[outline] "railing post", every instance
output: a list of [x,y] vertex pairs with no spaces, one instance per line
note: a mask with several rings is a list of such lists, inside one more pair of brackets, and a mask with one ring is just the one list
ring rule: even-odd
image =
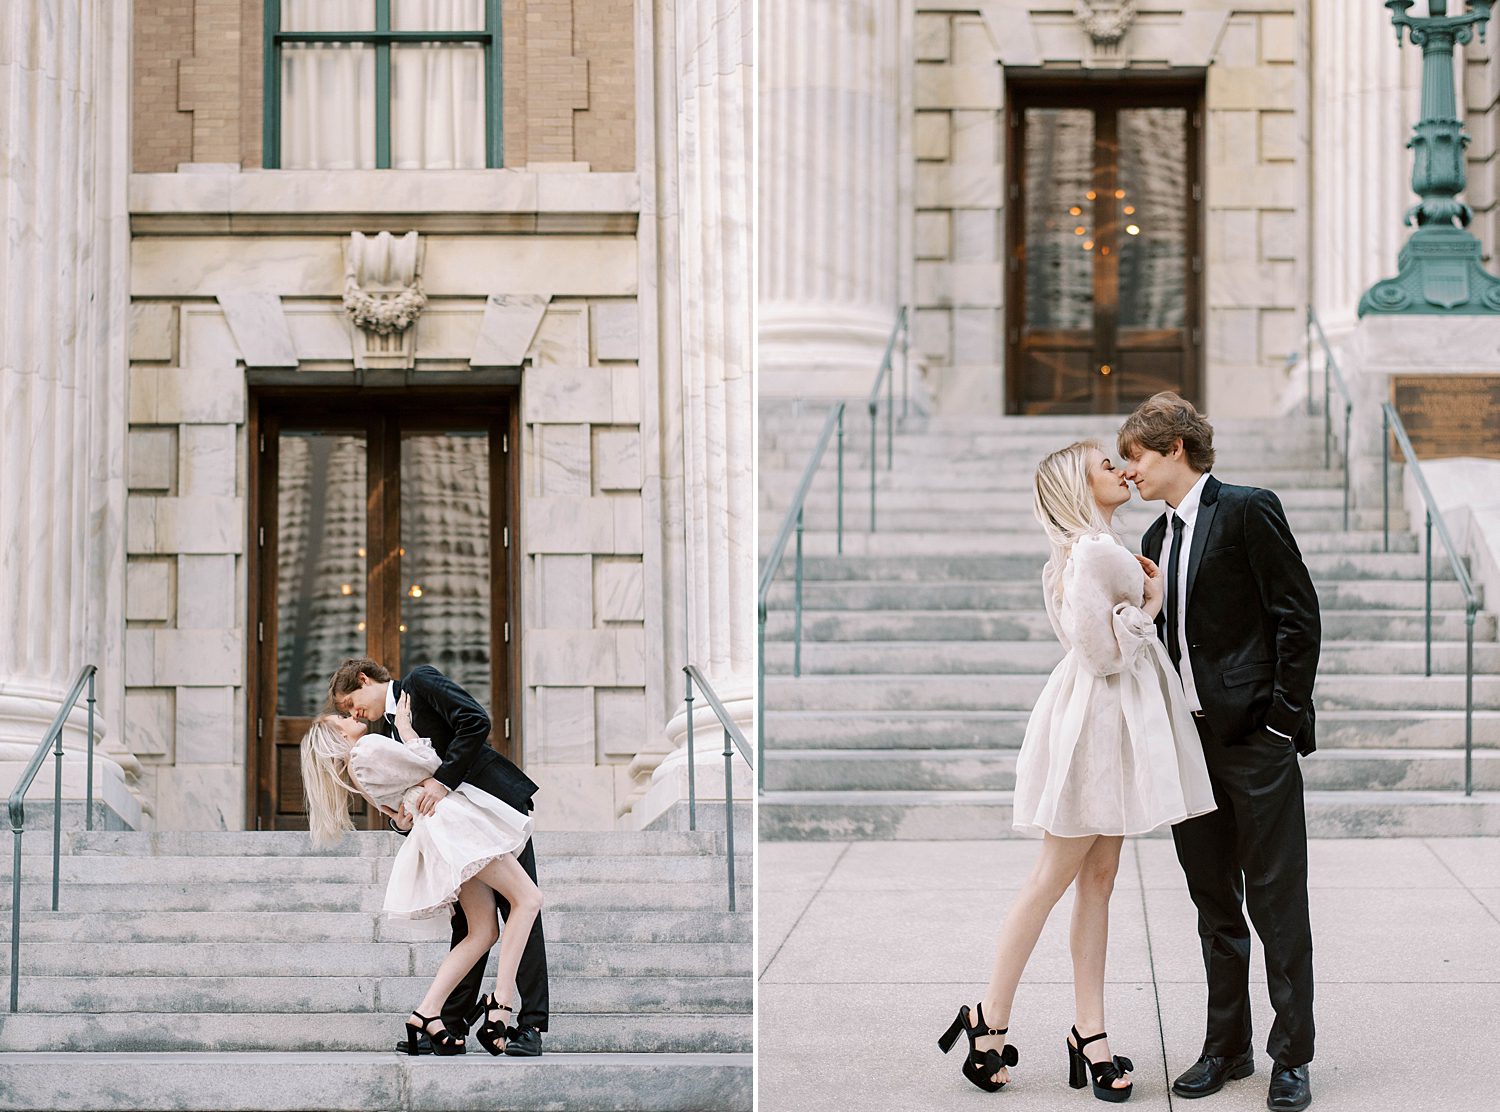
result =
[[91,671],[88,681],[88,727],[86,793],[86,829],[92,832],[93,826],[92,797],[94,762],[95,730],[95,674]]
[[1306,364],[1307,368],[1307,411],[1308,415],[1314,414],[1313,395],[1312,335],[1312,327],[1314,316],[1314,312],[1310,304],[1307,309],[1304,331]]
[[795,579],[794,614],[794,677],[800,677],[804,566],[803,548],[804,518],[805,510],[799,507],[796,528],[796,543],[794,573]]
[[[721,730],[724,741],[725,816],[726,822],[728,894],[729,911],[736,912],[736,899],[734,849],[734,823],[732,777],[732,740],[728,729],[723,727],[721,722]],[[757,707],[757,717],[761,713]]]
[[1465,796],[1473,796],[1473,688],[1474,666],[1474,629],[1476,613],[1475,605],[1470,601],[1466,607],[1466,677]]
[[911,332],[911,322],[909,306],[903,306],[901,310],[902,343],[903,381],[903,421],[909,417],[910,369],[909,353]]
[[10,982],[10,1011],[15,1014],[18,1010],[19,951],[22,865],[22,837],[24,822],[17,826],[16,817],[12,815],[13,849],[13,864],[12,923],[10,953],[11,959]]
[[58,730],[56,737],[55,756],[55,774],[53,864],[52,897],[51,907],[54,912],[59,909],[60,853],[63,773],[62,766],[63,754],[62,731]]
[[764,794],[765,742],[765,632],[767,617],[767,610],[763,599],[758,604],[758,651],[756,720],[757,734],[757,760],[756,764],[757,794]]
[[837,421],[837,553],[842,556],[843,544],[844,513],[843,509],[844,493],[844,407],[840,402]]
[[878,449],[878,425],[877,421],[878,403],[872,400],[868,404],[871,429],[870,468],[870,532],[876,531],[876,476]]
[[1383,551],[1389,552],[1389,511],[1390,429],[1389,410],[1383,405],[1382,410],[1382,456],[1383,470],[1382,493],[1383,532]]
[[887,406],[887,471],[893,470],[894,436],[893,432],[894,412],[894,373],[893,368],[886,368]]
[[691,674],[685,671],[686,687],[685,703],[686,707],[688,777],[689,784],[690,830],[696,831],[696,810],[694,732],[693,693],[693,683]]
[[1344,479],[1343,506],[1343,530],[1347,533],[1350,527],[1349,522],[1351,488],[1350,465],[1350,445],[1352,406],[1346,403],[1343,454],[1343,475]]
[[1429,507],[1425,514],[1425,636],[1426,641],[1425,660],[1425,675],[1429,678],[1432,674],[1432,620],[1433,609],[1432,602],[1433,585],[1432,538],[1432,515]]
[[1327,344],[1326,335],[1322,335],[1322,340],[1324,348],[1325,364],[1323,411],[1325,422],[1325,458],[1324,467],[1325,471],[1331,464],[1331,411],[1330,404],[1331,400],[1332,362],[1333,358],[1331,350]]

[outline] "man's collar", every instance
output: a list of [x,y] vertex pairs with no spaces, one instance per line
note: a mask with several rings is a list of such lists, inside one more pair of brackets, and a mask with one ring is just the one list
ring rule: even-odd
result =
[[384,715],[393,717],[397,708],[396,682],[393,680],[387,684]]
[[1210,476],[1210,472],[1204,472],[1174,510],[1169,507],[1169,512],[1175,512],[1178,517],[1182,519],[1187,527],[1191,528],[1195,521],[1201,502],[1204,490]]

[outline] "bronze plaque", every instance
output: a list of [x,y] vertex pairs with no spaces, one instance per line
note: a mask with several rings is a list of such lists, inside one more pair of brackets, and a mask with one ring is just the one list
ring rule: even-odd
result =
[[[1391,380],[1392,402],[1400,417],[1420,460],[1459,457],[1500,458],[1500,375],[1419,375],[1415,376],[1393,376]],[[1392,458],[1401,460],[1399,446],[1392,435]]]

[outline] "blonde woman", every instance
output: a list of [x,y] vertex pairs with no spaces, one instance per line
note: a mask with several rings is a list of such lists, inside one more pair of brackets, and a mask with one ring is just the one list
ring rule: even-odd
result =
[[1095,1097],[1116,1103],[1130,1098],[1130,1059],[1111,1055],[1104,1027],[1104,968],[1108,927],[1108,907],[1124,838],[1214,810],[1215,804],[1202,750],[1177,677],[1154,629],[1163,602],[1163,577],[1153,562],[1129,553],[1113,529],[1112,514],[1132,497],[1125,480],[1097,443],[1085,440],[1061,449],[1042,460],[1035,478],[1034,511],[1053,547],[1042,577],[1046,611],[1066,654],[1054,669],[1030,717],[1017,762],[1014,828],[1043,838],[1041,856],[1003,923],[989,987],[972,1016],[966,1004],[938,1043],[946,1054],[962,1031],[970,1040],[963,1075],[981,1089],[994,1092],[1006,1084],[1019,1053],[1005,1041],[1014,995],[1027,960],[1053,908],[1070,885],[1075,889],[1071,931],[1076,1020],[1067,1040],[1070,1086],[1082,1089],[1091,1073]]
[[[446,912],[456,900],[468,919],[468,935],[447,954],[421,1002],[406,1023],[406,1053],[417,1055],[420,1034],[426,1032],[436,1055],[464,1054],[464,1042],[446,1030],[439,1009],[467,971],[500,939],[494,993],[481,999],[470,1023],[483,1011],[486,1020],[475,1033],[485,1049],[496,1056],[504,1050],[508,1029],[497,1013],[511,1013],[520,958],[543,901],[539,889],[513,856],[531,837],[532,818],[472,784],[463,783],[424,814],[417,809],[422,785],[441,764],[430,743],[416,735],[411,723],[410,695],[396,704],[396,738],[369,732],[364,722],[335,714],[318,718],[301,742],[301,766],[313,843],[330,844],[353,828],[348,811],[349,795],[360,794],[410,832],[395,858],[384,901],[384,912],[397,917],[426,918]],[[502,895],[511,907],[501,937],[494,893]]]

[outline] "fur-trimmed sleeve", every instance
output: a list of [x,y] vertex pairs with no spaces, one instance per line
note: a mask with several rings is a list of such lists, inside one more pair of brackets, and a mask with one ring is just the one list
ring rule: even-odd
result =
[[1112,675],[1130,668],[1156,635],[1154,623],[1141,608],[1144,598],[1144,572],[1134,557],[1122,546],[1105,537],[1083,537],[1073,546],[1064,612],[1064,625],[1086,669],[1098,675]]

